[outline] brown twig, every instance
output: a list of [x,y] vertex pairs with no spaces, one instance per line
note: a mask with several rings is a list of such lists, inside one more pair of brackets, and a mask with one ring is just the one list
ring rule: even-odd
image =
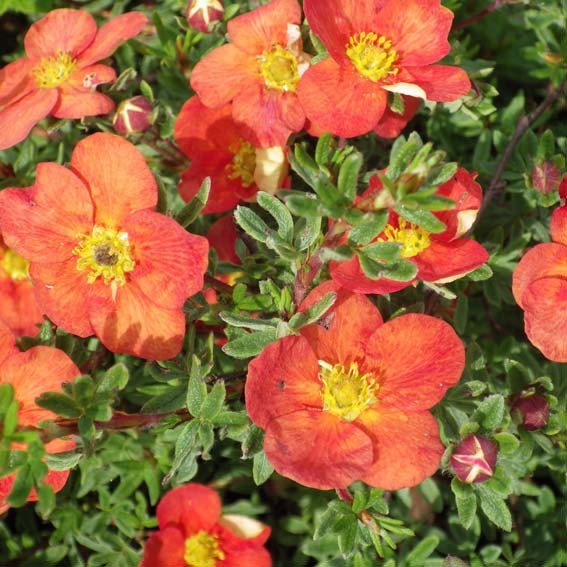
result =
[[233,287],[217,279],[212,276],[206,274],[204,277],[204,281],[212,288],[217,291],[225,294],[232,295],[233,291]]

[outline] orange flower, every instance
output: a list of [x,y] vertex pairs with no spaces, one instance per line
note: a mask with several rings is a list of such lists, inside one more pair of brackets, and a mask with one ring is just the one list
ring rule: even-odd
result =
[[[0,323],[0,383],[7,383],[13,385],[15,398],[18,403],[18,424],[24,426],[37,426],[40,421],[55,418],[53,413],[36,405],[35,400],[39,395],[47,391],[60,391],[62,383],[71,381],[82,373],[66,354],[55,348],[39,346],[33,347],[25,352],[19,352],[15,345],[14,338],[7,327]],[[10,508],[6,501],[12,487],[16,475],[12,474],[0,478],[0,514]],[[57,492],[63,488],[69,475],[69,471],[49,471],[44,480]],[[48,453],[56,453],[72,450],[75,446],[75,442],[71,440],[57,439],[46,444],[45,448]],[[11,450],[25,450],[25,445],[13,444]],[[27,501],[37,501],[37,495],[33,489]]]
[[221,515],[221,502],[217,493],[212,489],[204,485],[193,483],[172,489],[164,496],[157,507],[157,519],[160,530],[152,534],[146,543],[143,559],[139,567],[269,567],[273,564],[269,554],[263,546],[270,534],[270,528],[253,519],[236,515]]
[[[383,324],[379,311],[366,297],[339,289],[336,303],[320,322],[303,328],[298,336],[289,336],[272,343],[250,363],[245,389],[247,410],[253,422],[265,430],[264,451],[277,472],[307,486],[320,489],[342,488],[359,479],[377,488],[393,490],[418,484],[437,470],[444,450],[439,438],[437,422],[428,410],[442,398],[446,390],[457,382],[464,367],[464,347],[449,324],[433,317],[419,314],[403,315]],[[310,293],[302,308],[309,307],[326,293],[337,289],[332,282],[327,282]]]
[[273,0],[267,4],[231,20],[228,24],[228,34],[233,42],[215,49],[204,57],[195,67],[190,78],[191,85],[205,105],[211,108],[219,108],[232,101],[232,113],[234,120],[245,128],[246,139],[261,147],[284,146],[290,134],[303,128],[305,117],[296,93],[301,76],[308,65],[308,58],[302,51],[299,27],[301,11],[297,0]]
[[113,68],[96,63],[110,56],[121,43],[137,35],[146,23],[147,19],[143,14],[135,12],[124,14],[112,19],[98,30],[94,18],[84,10],[58,9],[52,11],[31,26],[24,39],[26,56],[0,69],[0,150],[10,147],[26,138],[33,126],[48,115],[72,119],[109,113],[115,106],[110,98],[94,91],[98,85],[113,81],[116,76]]
[[9,328],[16,337],[29,336],[36,336],[39,331],[38,325],[43,322],[43,317],[35,299],[33,286],[29,276],[29,263],[12,250],[4,246],[1,236],[0,238],[0,318]]
[[[450,210],[434,213],[447,227],[443,233],[432,234],[400,217],[392,210],[386,228],[376,241],[395,242],[401,244],[401,256],[418,266],[416,280],[402,282],[383,278],[374,280],[367,277],[363,272],[357,257],[343,262],[331,262],[330,267],[332,277],[337,283],[352,291],[363,293],[385,294],[401,290],[418,280],[435,283],[444,283],[455,280],[479,267],[489,259],[489,253],[475,240],[461,237],[473,224],[482,201],[482,188],[473,180],[476,176],[461,168],[454,177],[439,188],[437,194],[456,201],[456,207]],[[370,179],[370,186],[361,198],[367,198],[384,190],[378,175]]]
[[447,39],[453,17],[452,11],[440,5],[440,0],[360,0],[356,2],[349,0],[304,0],[304,10],[312,31],[325,44],[330,56],[309,68],[296,89],[307,118],[317,129],[345,137],[359,136],[374,129],[387,108],[387,94],[391,92],[441,102],[456,100],[470,90],[470,82],[465,72],[459,68],[434,64],[450,52],[450,45]]
[[218,213],[234,208],[241,199],[250,200],[258,190],[266,191],[272,194],[283,186],[288,170],[288,164],[284,147],[276,146],[268,148],[259,148],[243,137],[242,131],[232,118],[232,105],[228,104],[219,108],[211,109],[203,105],[198,97],[192,97],[184,104],[176,121],[174,133],[176,141],[180,148],[191,160],[191,164],[181,177],[179,188],[180,194],[185,201],[190,201],[197,193],[202,182],[207,176],[211,178],[211,192],[203,213]]
[[208,244],[205,238],[188,233],[172,219],[154,211],[157,201],[157,188],[155,180],[143,157],[132,144],[113,134],[100,133],[87,137],[77,144],[72,154],[69,169],[54,163],[38,164],[35,184],[31,187],[6,189],[0,193],[0,223],[6,243],[30,262],[30,273],[36,285],[36,297],[45,314],[63,329],[82,337],[96,334],[107,348],[115,352],[126,353],[149,359],[166,359],[177,355],[181,348],[185,331],[184,301],[202,288],[207,262]]
[[567,362],[567,294],[567,206],[561,206],[553,212],[550,229],[553,242],[536,245],[523,256],[514,272],[512,288],[515,300],[524,311],[525,330],[530,342],[540,350],[546,358],[556,362]]

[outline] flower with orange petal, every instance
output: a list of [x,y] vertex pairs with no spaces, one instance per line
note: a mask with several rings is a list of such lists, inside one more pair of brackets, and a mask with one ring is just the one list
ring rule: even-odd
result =
[[31,187],[6,189],[0,193],[0,224],[6,243],[30,262],[30,274],[36,285],[36,296],[41,309],[59,327],[83,338],[95,334],[113,352],[125,353],[149,359],[166,359],[177,355],[181,349],[185,332],[184,301],[202,288],[207,262],[208,244],[205,238],[190,234],[172,219],[155,211],[158,196],[156,182],[143,157],[133,145],[115,134],[99,133],[85,138],[77,144],[71,156],[70,169],[54,163],[38,164],[35,184]]
[[567,293],[567,206],[561,206],[553,212],[550,225],[552,242],[539,244],[530,249],[521,259],[513,274],[512,290],[517,303],[524,311],[525,332],[531,343],[539,349],[546,358],[556,362],[567,362]]
[[308,57],[303,53],[299,28],[301,10],[297,0],[273,0],[267,4],[231,20],[228,24],[228,33],[232,42],[215,49],[208,54],[195,66],[190,79],[191,85],[206,107],[219,108],[232,101],[232,116],[245,130],[245,138],[260,147],[285,146],[290,134],[303,128],[305,116],[296,94],[300,78],[309,64]]
[[326,282],[311,292],[301,308],[310,307],[327,292],[337,290],[337,299],[332,309],[319,322],[302,328],[299,336],[287,336],[267,346],[261,354],[250,362],[245,391],[247,410],[253,422],[265,430],[264,451],[277,472],[306,486],[321,489],[343,488],[357,480],[382,489],[393,490],[418,484],[438,470],[444,448],[439,438],[437,421],[428,410],[441,400],[447,388],[457,383],[464,367],[464,348],[453,329],[443,321],[427,315],[406,314],[384,323],[377,308],[364,296],[337,289],[333,282]]
[[40,325],[43,321],[42,313],[37,304],[34,293],[34,288],[29,276],[29,263],[12,250],[6,247],[0,236],[0,318],[9,328],[16,337],[28,336],[32,337],[38,335]]
[[188,168],[182,175],[179,187],[180,194],[185,201],[190,201],[197,193],[203,180],[207,177],[211,177],[211,189],[208,201],[202,212],[206,213],[218,213],[234,208],[238,201],[252,199],[258,190],[273,193],[283,185],[288,173],[288,165],[285,148],[278,146],[262,148],[256,146],[243,137],[241,130],[232,118],[232,108],[231,103],[216,109],[207,108],[196,96],[189,99],[182,108],[175,124],[174,135],[177,143],[184,154],[192,160]]
[[24,140],[34,125],[49,115],[59,118],[73,119],[109,113],[114,107],[114,103],[109,97],[95,91],[98,85],[113,81],[116,75],[112,67],[97,63],[108,57],[125,41],[137,35],[147,22],[146,16],[138,12],[127,13],[114,18],[98,29],[94,19],[87,11],[68,9],[58,9],[52,11],[31,26],[24,39],[26,56],[0,69],[0,150],[10,147]]
[[[52,347],[37,346],[20,353],[15,344],[14,338],[7,327],[0,323],[0,383],[7,383],[13,387],[15,399],[18,403],[18,423],[22,426],[37,426],[40,421],[55,418],[53,413],[36,405],[35,399],[47,391],[60,391],[63,383],[71,381],[82,373],[65,353]],[[6,500],[13,486],[15,474],[0,477],[0,514],[9,508]],[[69,471],[49,471],[44,480],[56,492],[63,488],[69,475]],[[71,450],[76,446],[73,440],[57,439],[46,443],[45,450],[52,454]],[[25,450],[25,444],[12,444],[11,450]],[[37,501],[36,491],[32,490],[27,501]]]
[[221,501],[218,494],[212,489],[202,484],[191,483],[173,489],[164,496],[157,507],[157,518],[159,530],[151,535],[146,544],[141,567],[271,567],[272,563],[270,556],[264,545],[270,534],[270,528],[253,519],[237,515],[221,515]]
[[359,136],[374,129],[387,108],[389,93],[397,93],[434,101],[453,101],[470,91],[470,80],[461,68],[434,64],[449,53],[450,45],[447,39],[453,17],[452,11],[440,5],[440,0],[361,0],[354,2],[350,0],[304,0],[304,11],[312,31],[325,44],[330,56],[308,68],[296,90],[308,120],[318,129],[345,137]]
[[[476,176],[460,167],[454,177],[439,188],[436,194],[456,201],[455,209],[433,213],[448,227],[440,234],[432,234],[399,216],[391,210],[387,226],[377,238],[377,242],[397,242],[401,248],[401,257],[415,264],[417,268],[416,279],[408,281],[396,281],[385,278],[371,279],[364,274],[357,257],[343,262],[330,262],[331,277],[338,283],[353,292],[383,294],[401,290],[418,280],[433,283],[444,283],[452,281],[478,268],[489,259],[489,255],[483,246],[474,240],[461,236],[471,228],[482,202],[482,190],[479,184],[474,180]],[[362,195],[362,199],[378,195],[385,190],[378,176],[374,176],[370,181],[369,189]]]

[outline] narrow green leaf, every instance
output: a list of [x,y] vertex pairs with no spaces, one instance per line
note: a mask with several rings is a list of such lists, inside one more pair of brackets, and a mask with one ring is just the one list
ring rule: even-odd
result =
[[186,228],[194,222],[205,206],[209,198],[211,183],[210,177],[206,177],[201,184],[199,190],[193,199],[177,214],[176,219],[179,224],[185,228]]
[[410,552],[405,559],[411,567],[421,567],[425,564],[425,560],[433,553],[440,543],[440,538],[436,535],[429,535],[418,543]]
[[274,468],[268,460],[263,450],[254,455],[253,460],[253,479],[257,487],[267,481],[274,471]]
[[304,251],[313,245],[321,237],[321,229],[322,217],[317,216],[309,219],[303,218],[304,217],[298,219],[295,225],[295,230],[294,247],[300,251]]
[[222,347],[224,353],[234,358],[243,359],[252,357],[257,355],[269,344],[277,339],[276,329],[256,332],[244,335],[228,342]]
[[78,418],[82,412],[76,401],[68,396],[64,394],[52,392],[48,392],[40,395],[36,400],[36,404],[61,416],[67,418]]
[[338,190],[346,199],[347,203],[352,203],[357,193],[357,187],[358,179],[363,163],[363,155],[359,152],[352,152],[344,161],[340,168],[337,183]]
[[244,231],[257,240],[261,242],[266,243],[268,239],[276,233],[273,230],[269,228],[267,224],[255,213],[250,209],[246,207],[238,206],[235,211],[234,216],[236,221]]
[[8,497],[8,502],[11,506],[18,507],[22,506],[27,500],[33,485],[33,478],[30,465],[24,464],[18,471],[12,487],[12,489]]
[[488,264],[484,264],[475,270],[466,275],[471,281],[483,281],[491,278],[493,274],[493,270],[491,268]]
[[495,394],[489,396],[483,400],[472,416],[472,421],[478,421],[484,429],[491,431],[497,428],[503,420],[505,408],[505,401],[503,396],[499,394]]
[[200,416],[208,421],[212,421],[220,412],[225,401],[226,393],[224,382],[219,381],[216,382],[211,390],[207,395],[202,405]]
[[274,217],[278,225],[278,234],[284,241],[290,244],[292,243],[294,228],[293,219],[288,208],[278,199],[268,193],[260,191],[256,194],[257,203]]
[[316,195],[309,193],[301,194],[291,193],[283,198],[292,213],[298,216],[308,218],[308,219],[321,217],[322,213],[320,205]]
[[374,260],[386,262],[391,262],[400,259],[401,245],[395,242],[378,242],[367,245],[362,250],[363,254]]
[[123,390],[127,384],[129,379],[129,371],[126,365],[122,363],[119,363],[114,365],[107,371],[97,387],[97,393],[112,392],[119,390]]
[[369,213],[365,214],[363,219],[349,231],[349,242],[356,245],[366,245],[373,241],[384,229],[388,220],[388,211],[387,209],[373,213]]
[[313,306],[301,312],[295,314],[288,322],[290,329],[297,330],[316,321],[322,317],[335,302],[337,297],[336,293],[331,292],[326,294]]
[[402,205],[398,205],[393,208],[401,217],[431,233],[440,233],[446,230],[446,225],[430,212],[422,209],[410,209]]
[[199,358],[195,355],[193,355],[191,361],[191,366],[186,397],[186,405],[191,415],[197,417],[200,415],[202,406],[207,394],[207,388],[201,375],[201,364]]
[[277,328],[278,319],[263,320],[228,312],[220,312],[219,315],[221,319],[230,325],[236,327],[263,331]]
[[512,517],[504,499],[498,494],[489,489],[488,487],[481,483],[478,488],[480,499],[481,509],[490,521],[505,531],[510,532],[512,528]]
[[460,495],[456,496],[456,502],[459,520],[464,529],[470,530],[476,517],[477,503],[477,498],[474,492],[471,491],[465,495]]
[[321,166],[327,166],[335,149],[336,144],[333,136],[329,133],[324,133],[318,140],[316,147],[315,154],[315,161]]

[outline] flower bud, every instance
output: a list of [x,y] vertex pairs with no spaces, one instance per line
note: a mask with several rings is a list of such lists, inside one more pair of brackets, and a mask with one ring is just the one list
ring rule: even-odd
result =
[[549,415],[549,404],[546,398],[539,394],[532,394],[528,392],[523,392],[515,402],[512,407],[512,412],[518,412],[522,419],[522,424],[526,430],[535,430],[546,427]]
[[149,100],[143,96],[139,95],[125,100],[120,103],[113,118],[113,125],[116,132],[122,135],[126,135],[134,133],[140,133],[144,132],[151,127],[153,120],[153,107]]
[[194,29],[207,34],[210,30],[210,25],[216,21],[220,20],[223,16],[224,10],[223,3],[219,0],[190,0],[187,7],[186,18],[189,25]]
[[489,439],[472,434],[461,441],[454,451],[451,457],[451,463],[456,475],[462,482],[469,483],[478,483],[487,480],[493,476],[497,457],[498,447],[497,443]]
[[534,165],[531,172],[531,181],[534,188],[541,194],[546,195],[559,189],[561,178],[561,173],[558,167],[553,162],[548,160],[542,163]]

